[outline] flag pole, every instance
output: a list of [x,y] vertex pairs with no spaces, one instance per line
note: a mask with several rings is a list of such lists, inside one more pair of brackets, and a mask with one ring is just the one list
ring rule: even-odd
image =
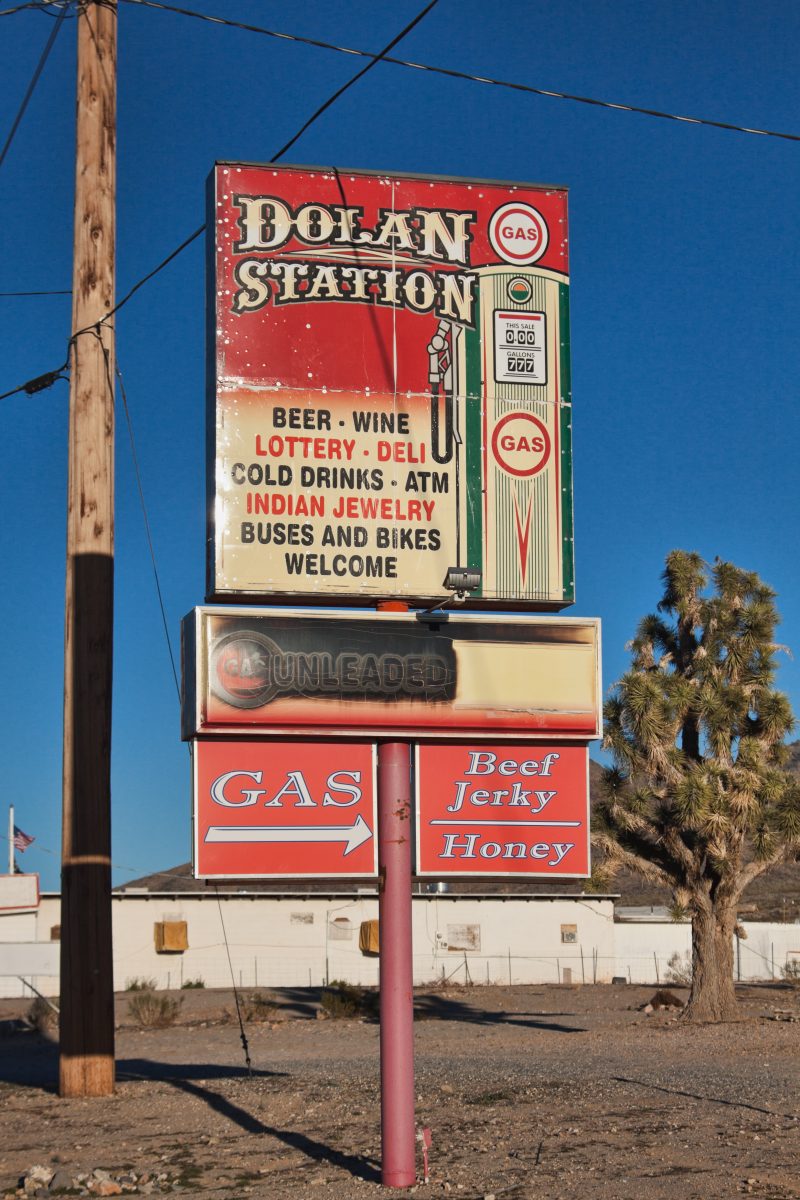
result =
[[9,804],[9,824],[8,828],[9,854],[9,875],[14,876],[14,809],[13,804]]

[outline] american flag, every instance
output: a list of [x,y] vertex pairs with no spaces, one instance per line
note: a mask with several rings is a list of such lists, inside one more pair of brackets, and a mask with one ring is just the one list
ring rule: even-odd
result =
[[25,833],[18,827],[14,824],[14,835],[13,839],[15,851],[23,852],[32,844],[35,838]]

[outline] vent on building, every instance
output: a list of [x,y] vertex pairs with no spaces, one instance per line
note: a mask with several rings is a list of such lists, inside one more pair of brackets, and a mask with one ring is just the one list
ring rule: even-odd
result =
[[560,926],[561,936],[561,942],[564,944],[576,944],[578,940],[577,924],[563,924]]
[[154,933],[155,949],[157,953],[180,953],[188,949],[188,927],[186,921],[168,920],[154,923]]
[[376,919],[361,921],[359,933],[359,948],[364,955],[371,956],[377,956],[379,953],[379,921]]

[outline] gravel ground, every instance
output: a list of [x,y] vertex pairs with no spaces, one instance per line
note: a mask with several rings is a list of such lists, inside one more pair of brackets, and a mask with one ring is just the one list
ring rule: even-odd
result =
[[[473,987],[422,992],[417,996],[416,1053],[417,1122],[431,1128],[430,1182],[392,1193],[399,1196],[554,1200],[577,1196],[595,1200],[717,1200],[746,1194],[771,1200],[800,1200],[800,1111],[797,1104],[800,991],[773,985],[740,989],[741,1021],[717,1026],[684,1026],[670,1014],[637,1012],[654,990],[635,987]],[[244,1198],[348,1200],[380,1191],[378,1025],[370,1020],[316,1020],[318,992],[274,993],[278,1006],[268,1020],[247,1026],[254,1075],[245,1072],[230,993],[186,993],[179,1025],[159,1030],[136,1029],[127,1013],[129,997],[118,997],[117,1090],[113,1099],[62,1101],[52,1088],[58,1063],[53,1043],[15,1022],[28,1004],[0,1001],[0,1194],[14,1195],[18,1180],[34,1163],[73,1174],[102,1168],[116,1178],[131,1172],[130,1190],[201,1194],[211,1200]]]

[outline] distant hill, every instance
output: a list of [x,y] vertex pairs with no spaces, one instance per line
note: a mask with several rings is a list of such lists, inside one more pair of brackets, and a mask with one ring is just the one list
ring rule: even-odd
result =
[[[800,915],[800,862],[778,867],[755,882],[745,894],[740,911],[750,919],[794,922]],[[527,893],[561,895],[585,894],[584,881],[566,879],[561,881],[529,880],[522,882],[481,878],[474,880],[450,880],[448,890],[450,894],[476,893]],[[250,881],[219,885],[222,892],[317,894],[350,892],[369,887],[368,880],[357,883],[342,881],[299,880],[295,882],[283,880],[260,883]],[[187,862],[140,878],[115,889],[116,892],[139,891],[169,893],[214,891],[208,885],[193,878],[191,864]],[[623,871],[617,877],[609,892],[619,896],[618,904],[627,906],[671,904],[669,889],[654,887],[631,872]],[[593,806],[599,800],[602,766],[590,759],[590,795]],[[792,745],[789,769],[800,775],[800,741]],[[432,885],[430,880],[414,878],[414,891],[425,890]]]

